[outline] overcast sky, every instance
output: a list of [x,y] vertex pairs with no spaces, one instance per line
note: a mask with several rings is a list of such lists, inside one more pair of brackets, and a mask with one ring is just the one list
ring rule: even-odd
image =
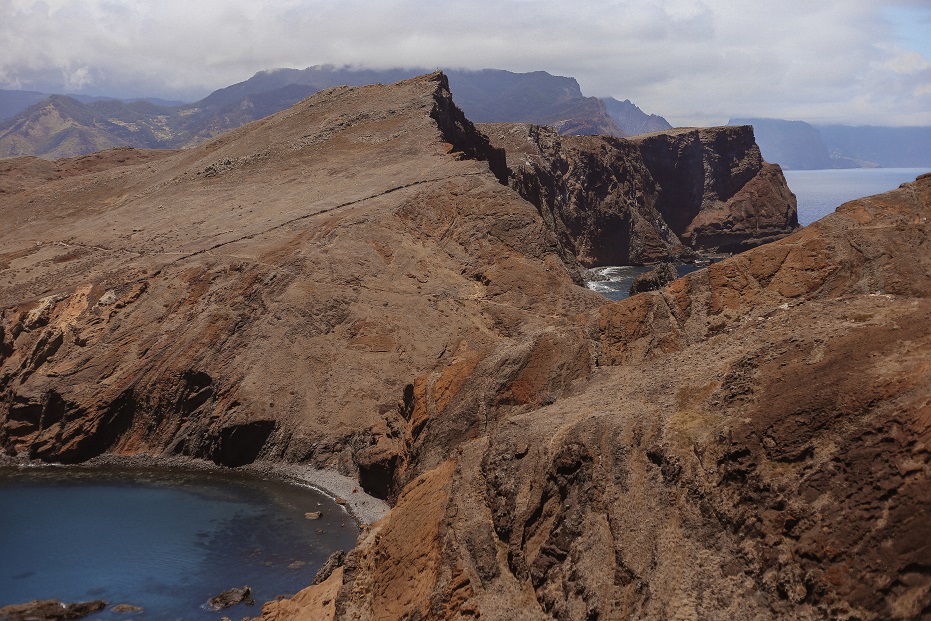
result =
[[733,117],[768,117],[855,124],[931,125],[931,2],[927,0],[575,0],[460,0],[454,3],[431,0],[0,0],[0,88],[193,100],[266,69],[331,63],[377,68],[499,68],[514,71],[540,70],[577,78],[585,94],[632,100],[646,111],[660,114],[676,125],[718,125]]

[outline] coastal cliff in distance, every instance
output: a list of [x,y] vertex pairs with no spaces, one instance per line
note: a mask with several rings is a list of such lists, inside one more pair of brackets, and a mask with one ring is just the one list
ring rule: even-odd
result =
[[796,202],[778,166],[763,161],[749,126],[670,130],[624,139],[607,136],[576,137],[560,136],[550,128],[521,124],[483,124],[479,126],[507,155],[512,187],[537,207],[559,240],[564,256],[572,256],[585,266],[642,264],[693,259],[701,253],[727,253],[740,251],[784,237],[798,228]]
[[[454,104],[446,77],[439,72],[390,85],[330,88],[286,110],[185,151],[112,150],[55,162],[31,158],[0,159],[0,240],[0,447],[4,459],[78,463],[101,454],[191,456],[234,467],[260,460],[297,463],[338,471],[393,505],[386,518],[367,526],[356,547],[295,597],[265,604],[264,619],[649,619],[922,618],[931,608],[931,578],[927,568],[931,497],[931,275],[931,175],[886,195],[849,204],[819,223],[701,270],[664,288],[614,303],[578,285],[579,264],[556,220],[514,187],[539,166],[539,188],[589,188],[595,198],[612,148],[637,166],[607,186],[644,194],[682,248],[708,229],[700,217],[741,196],[746,206],[765,194],[754,181],[778,184],[738,130],[685,130],[616,143],[599,139],[546,143],[554,134],[518,126],[533,162],[478,130]],[[690,215],[679,218],[663,195],[676,187]]]
[[746,118],[729,120],[728,125],[753,125],[756,139],[764,156],[771,161],[779,162],[785,169],[807,170],[811,169],[884,168],[903,168],[931,167],[931,127],[896,127],[829,125],[812,125],[806,122],[777,119]]

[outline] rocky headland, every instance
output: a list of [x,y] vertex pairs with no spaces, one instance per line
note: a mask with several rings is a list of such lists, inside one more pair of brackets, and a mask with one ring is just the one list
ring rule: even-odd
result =
[[481,128],[496,146],[505,150],[510,171],[510,185],[539,209],[549,228],[555,232],[564,258],[573,257],[585,266],[623,265],[692,260],[701,254],[738,252],[786,236],[798,228],[795,198],[787,186],[780,167],[763,161],[749,126],[670,130],[626,139],[609,136],[562,136],[549,127],[521,124],[481,124]]
[[[0,447],[9,456],[75,464],[102,455],[183,455],[231,467],[267,461],[341,472],[393,506],[386,516],[365,530],[356,547],[294,598],[265,604],[264,619],[679,619],[917,619],[931,616],[931,452],[931,332],[930,175],[886,195],[854,202],[794,234],[794,203],[777,169],[763,163],[747,129],[685,130],[627,140],[561,137],[531,126],[475,128],[454,105],[444,75],[435,73],[389,86],[336,87],[191,150],[176,152],[116,150],[68,161],[4,160],[0,185],[0,249]],[[656,259],[715,248],[741,249],[781,237],[647,293],[614,304],[578,285],[580,264],[596,264],[614,241],[598,237],[597,218],[640,222],[627,247],[656,248]]]

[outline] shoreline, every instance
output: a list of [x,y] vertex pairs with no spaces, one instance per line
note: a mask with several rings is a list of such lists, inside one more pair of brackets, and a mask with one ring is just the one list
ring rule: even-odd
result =
[[104,454],[83,462],[72,464],[53,463],[26,459],[0,454],[0,467],[10,467],[22,469],[39,468],[100,468],[111,467],[173,469],[183,469],[207,472],[242,473],[265,478],[273,478],[296,486],[309,488],[329,497],[344,508],[362,529],[385,516],[391,510],[387,503],[364,492],[355,480],[331,470],[320,470],[307,465],[261,461],[235,468],[224,467],[205,460],[182,456],[156,456],[145,454],[127,456]]

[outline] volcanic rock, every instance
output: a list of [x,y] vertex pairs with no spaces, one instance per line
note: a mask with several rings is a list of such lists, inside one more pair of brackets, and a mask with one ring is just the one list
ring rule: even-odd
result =
[[[511,408],[556,398],[572,384],[564,364],[583,374],[590,365],[585,336],[569,319],[604,304],[602,297],[574,285],[579,273],[559,259],[555,240],[534,208],[506,186],[504,158],[453,104],[444,75],[434,74],[393,85],[329,89],[288,110],[189,151],[135,154],[126,149],[50,164],[26,157],[8,161],[5,178],[15,178],[16,191],[0,194],[0,214],[11,226],[0,229],[0,313],[0,445],[8,454],[73,463],[107,452],[189,455],[236,467],[259,458],[303,462],[363,478],[382,497],[394,493],[394,481],[409,459],[407,448],[414,435],[432,432],[431,418],[463,388],[494,408],[505,396]],[[478,407],[459,420],[456,433],[476,434],[486,414]],[[414,386],[434,397],[439,405],[411,411]],[[514,385],[514,378],[529,367],[541,381]]]
[[659,290],[674,281],[678,276],[674,265],[670,263],[662,263],[648,272],[638,275],[630,285],[629,292],[631,296],[643,292]]
[[29,602],[0,607],[0,621],[62,621],[83,618],[106,607],[107,602],[100,600],[67,604],[56,600],[36,600]]
[[778,166],[763,163],[750,126],[674,130],[624,139],[607,136],[579,137],[560,136],[547,127],[518,124],[486,124],[480,126],[497,146],[506,150],[511,186],[539,209],[545,221],[557,234],[564,259],[576,258],[583,266],[646,264],[664,261],[680,262],[696,258],[696,253],[736,252],[786,236],[798,228],[796,202]]
[[[927,251],[931,210],[931,174],[893,192],[848,204],[829,217],[781,241],[755,249],[679,279],[666,288],[601,307],[599,367],[587,384],[552,404],[502,418],[406,486],[393,509],[347,557],[342,573],[303,591],[288,603],[290,618],[312,609],[323,619],[411,618],[456,619],[726,618],[735,620],[805,618],[924,619],[931,604],[931,577],[925,569],[931,556],[931,364],[931,255]],[[324,598],[333,606],[325,611],[310,606]]]
[[237,587],[229,589],[211,598],[207,601],[206,606],[209,610],[218,611],[242,602],[250,605],[255,604],[253,600],[249,599],[251,592],[251,587],[245,586],[243,587]]
[[[93,162],[56,162],[52,170],[20,158],[9,166],[15,191],[0,194],[0,263],[0,445],[7,454],[53,461],[81,461],[102,453],[192,455],[235,467],[257,459],[303,462],[355,476],[395,505],[320,583],[262,608],[264,619],[393,619],[798,618],[921,619],[931,607],[931,415],[931,252],[931,175],[885,195],[850,203],[819,223],[691,274],[663,288],[614,303],[576,285],[576,257],[607,257],[610,244],[586,218],[572,236],[561,204],[599,215],[587,193],[617,207],[611,218],[653,228],[656,249],[637,256],[664,256],[711,238],[713,247],[745,247],[779,230],[762,208],[759,225],[716,230],[700,218],[782,195],[740,129],[685,130],[633,140],[565,139],[530,128],[514,134],[525,148],[503,154],[455,108],[442,73],[385,86],[330,89],[281,113],[194,149],[104,164],[126,154],[105,153]],[[548,199],[531,204],[507,184],[508,169]],[[782,202],[784,226],[792,228],[791,203]]]

